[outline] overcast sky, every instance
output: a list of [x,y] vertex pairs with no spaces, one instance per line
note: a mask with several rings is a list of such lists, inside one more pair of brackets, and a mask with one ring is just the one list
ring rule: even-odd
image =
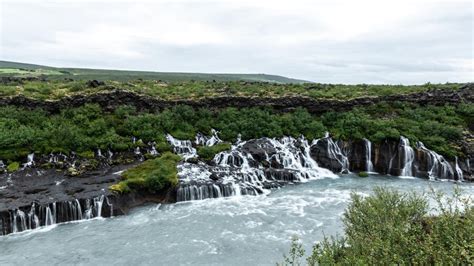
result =
[[186,72],[249,73],[268,73],[326,83],[375,83],[416,84],[428,82],[455,82],[474,81],[473,66],[473,6],[471,1],[301,1],[297,0],[277,1],[242,0],[214,1],[191,0],[187,1],[46,1],[0,0],[0,60],[18,61],[56,66]]

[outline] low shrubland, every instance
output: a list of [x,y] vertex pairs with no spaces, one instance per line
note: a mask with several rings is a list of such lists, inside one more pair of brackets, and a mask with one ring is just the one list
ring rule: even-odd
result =
[[[433,198],[437,205],[434,209],[430,208],[429,196],[412,193],[402,193],[386,188],[376,188],[372,196],[364,197],[352,193],[352,201],[343,215],[344,233],[342,237],[333,236],[325,239],[314,246],[312,252],[306,259],[307,265],[471,265],[474,261],[474,207],[472,199],[461,196],[460,190],[455,190],[453,197],[433,192]],[[305,252],[299,240],[294,238],[289,254],[285,256],[284,265],[298,265],[302,264]]]
[[89,94],[113,90],[118,88],[123,89],[141,94],[168,100],[185,99],[197,99],[222,96],[267,97],[278,97],[301,96],[319,99],[330,99],[345,100],[363,97],[385,96],[397,94],[404,94],[420,92],[436,89],[456,90],[462,85],[458,83],[411,85],[373,85],[361,84],[355,85],[310,83],[298,84],[283,84],[264,82],[232,81],[218,82],[196,81],[165,82],[153,80],[133,80],[125,82],[115,81],[107,81],[105,86],[89,86],[86,80],[63,80],[33,81],[25,81],[0,85],[0,96],[6,96],[23,95],[27,97],[38,99],[58,99],[76,94]]
[[[298,137],[302,135],[309,139],[321,138],[327,130],[336,139],[357,139],[366,138],[376,143],[387,139],[397,140],[401,135],[408,137],[413,144],[417,141],[422,141],[429,148],[449,158],[463,155],[459,145],[463,132],[473,120],[474,104],[461,104],[457,106],[419,106],[414,104],[396,103],[381,103],[370,107],[358,108],[345,112],[327,112],[320,116],[310,114],[306,109],[300,108],[284,113],[279,113],[269,108],[256,107],[239,109],[231,107],[215,111],[203,108],[197,109],[182,105],[152,113],[143,113],[130,106],[121,106],[110,112],[103,111],[97,104],[87,104],[81,107],[65,109],[56,114],[51,114],[39,109],[29,110],[19,107],[5,106],[0,108],[0,159],[7,163],[24,159],[28,153],[45,154],[61,152],[67,154],[73,151],[86,157],[92,156],[97,149],[119,151],[129,150],[149,142],[155,142],[158,152],[170,151],[170,148],[165,138],[167,132],[179,139],[193,139],[197,132],[210,134],[212,128],[218,130],[220,138],[229,142],[234,141],[240,133],[243,140],[252,138],[289,136]],[[212,156],[214,150],[223,146],[201,149],[201,154],[207,157]],[[132,136],[141,141],[132,142]]]

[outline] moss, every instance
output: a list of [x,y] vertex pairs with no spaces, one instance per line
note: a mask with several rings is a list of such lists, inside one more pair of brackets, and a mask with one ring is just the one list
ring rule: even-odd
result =
[[231,148],[231,144],[227,143],[220,143],[213,146],[201,146],[197,148],[197,152],[200,158],[201,158],[205,160],[212,160],[216,154],[223,151],[228,150]]
[[364,178],[369,176],[370,175],[366,172],[362,171],[363,172],[359,172],[358,175],[360,177],[364,177]]
[[78,153],[78,156],[83,158],[92,159],[95,157],[95,153],[93,151],[89,150],[85,151]]
[[8,172],[12,172],[17,171],[20,167],[20,166],[19,162],[13,162],[11,163],[7,166],[7,170]]
[[127,193],[133,191],[147,191],[151,193],[156,193],[163,190],[178,185],[178,180],[176,164],[181,160],[181,157],[175,154],[167,152],[157,158],[148,160],[137,166],[129,169],[122,173],[122,180],[117,184],[111,186],[110,189],[118,193]]

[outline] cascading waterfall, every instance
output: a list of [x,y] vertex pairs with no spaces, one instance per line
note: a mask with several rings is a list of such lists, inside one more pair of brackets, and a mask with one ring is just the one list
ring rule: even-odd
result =
[[[428,166],[428,176],[430,180],[434,180],[436,178],[445,178],[449,176],[453,176],[453,170],[451,166],[448,161],[446,161],[444,157],[433,151],[426,148],[422,142],[417,142],[417,148],[424,151],[429,155],[427,168]],[[461,173],[462,175],[462,170]]]
[[222,142],[222,141],[218,136],[218,131],[211,129],[211,136],[206,136],[200,133],[197,134],[195,140],[195,144],[197,145],[212,146],[218,143]]
[[196,149],[192,146],[192,142],[189,140],[183,140],[175,139],[172,135],[168,134],[167,133],[166,138],[169,143],[173,148],[174,152],[180,155],[182,155],[184,159],[186,159],[191,158],[196,156]]
[[[245,151],[246,141],[231,146],[231,150],[216,154],[213,160],[213,166],[202,163],[197,164],[183,163],[178,166],[178,174],[180,178],[180,182],[177,192],[177,201],[198,200],[212,198],[245,195],[256,195],[269,192],[267,188],[278,187],[283,183],[294,182],[303,182],[309,179],[317,179],[327,177],[338,177],[329,170],[320,167],[310,156],[310,146],[305,138],[294,139],[288,136],[278,140],[266,138],[259,139],[259,149],[264,150],[263,161],[258,162],[250,153]],[[279,165],[279,168],[264,168],[262,165]],[[265,148],[273,150],[272,154],[268,154]]]
[[341,173],[348,173],[349,171],[349,161],[347,157],[342,151],[338,144],[334,142],[334,141],[330,136],[330,135],[327,131],[323,139],[319,139],[313,140],[312,145],[317,145],[319,141],[323,140],[327,141],[327,153],[330,158],[337,161],[341,167]]
[[455,160],[455,170],[457,175],[458,181],[464,181],[463,174],[463,173],[460,167],[459,166],[458,162],[458,158],[456,155]]
[[374,169],[372,161],[372,144],[369,140],[364,138],[365,145],[366,149],[366,171],[369,173],[373,173],[374,171]]
[[27,159],[27,161],[24,165],[23,163],[23,168],[31,167],[34,166],[34,153],[30,153],[32,154],[28,154]]
[[[10,211],[11,226],[10,230],[1,227],[0,234],[16,233],[26,230],[34,229],[43,226],[48,226],[60,223],[85,219],[89,219],[97,217],[102,217],[102,212],[104,208],[104,202],[105,196],[102,195],[97,197],[92,198],[92,202],[90,199],[84,199],[82,203],[76,199],[69,201],[55,202],[45,205],[39,205],[34,203],[27,209],[18,209]],[[112,205],[106,200],[106,207],[111,209],[110,216],[112,216]]]
[[412,165],[415,157],[413,148],[411,147],[408,139],[402,136],[400,138],[400,148],[403,149],[403,157],[404,161],[403,163],[403,167],[401,171],[401,176],[413,176],[412,171]]

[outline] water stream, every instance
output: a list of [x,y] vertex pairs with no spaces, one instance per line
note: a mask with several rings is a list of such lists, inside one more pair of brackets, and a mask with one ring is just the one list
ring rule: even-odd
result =
[[[288,251],[291,237],[297,235],[304,241],[306,250],[310,250],[312,244],[322,239],[324,234],[330,235],[342,232],[341,216],[350,199],[351,191],[367,195],[377,186],[387,186],[402,190],[428,191],[431,186],[437,190],[450,192],[455,185],[460,185],[466,194],[474,195],[474,185],[467,183],[458,183],[443,181],[432,181],[416,178],[410,179],[382,176],[372,176],[368,178],[359,178],[352,175],[344,175],[337,178],[320,179],[293,185],[287,185],[279,189],[273,189],[270,193],[253,196],[236,196],[224,198],[189,201],[167,205],[151,205],[138,208],[128,215],[105,219],[101,218],[50,226],[0,237],[0,265],[50,265],[54,264],[103,265],[246,265],[273,265],[282,259],[282,254]],[[92,207],[100,202],[91,202]]]

